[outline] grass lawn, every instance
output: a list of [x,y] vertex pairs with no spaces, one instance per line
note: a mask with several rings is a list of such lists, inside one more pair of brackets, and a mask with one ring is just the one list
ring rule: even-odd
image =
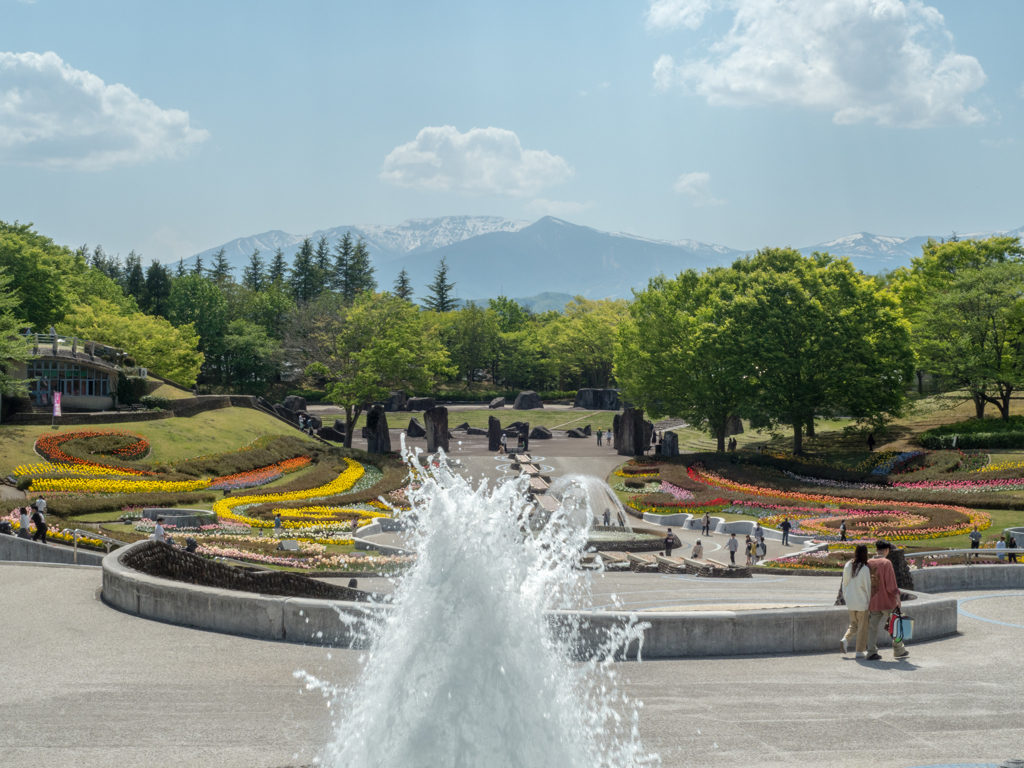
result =
[[45,425],[0,425],[0,472],[7,474],[20,464],[38,463],[41,459],[32,449],[39,435],[90,429],[122,430],[143,436],[152,444],[152,451],[146,460],[165,462],[222,452],[242,447],[261,435],[282,435],[301,436],[298,431],[282,422],[258,411],[246,408],[227,408],[202,413],[189,418],[172,418],[149,422],[127,423],[102,423],[51,428]]
[[157,389],[150,393],[152,396],[161,397],[172,400],[184,399],[193,397],[191,393],[166,384],[161,384]]
[[[499,419],[503,427],[515,421],[524,421],[529,423],[530,427],[543,426],[553,430],[558,429],[565,430],[584,427],[589,423],[594,431],[600,428],[606,430],[611,427],[615,411],[586,411],[564,410],[552,411],[541,409],[526,411],[516,411],[511,409],[493,410],[484,407],[480,409],[465,411],[448,411],[449,429],[465,422],[471,426],[484,429],[488,428],[488,416],[494,416]],[[389,426],[393,428],[403,428],[409,424],[406,416],[423,421],[422,413],[413,412],[388,414]]]

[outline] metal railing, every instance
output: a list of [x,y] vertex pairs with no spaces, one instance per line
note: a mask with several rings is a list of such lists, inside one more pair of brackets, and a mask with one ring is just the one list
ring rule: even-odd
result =
[[126,546],[126,542],[120,541],[92,531],[75,529],[71,532],[73,536],[74,556],[74,563],[77,564],[78,542],[79,538],[88,538],[102,541],[105,545],[107,554],[109,554],[112,548]]

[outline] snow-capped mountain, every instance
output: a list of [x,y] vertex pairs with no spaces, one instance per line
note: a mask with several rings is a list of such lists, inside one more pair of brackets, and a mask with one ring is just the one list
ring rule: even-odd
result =
[[280,246],[289,263],[304,239],[309,236],[315,244],[321,236],[326,236],[332,248],[348,231],[354,240],[362,236],[376,264],[384,263],[411,253],[434,250],[473,237],[494,232],[515,232],[527,226],[530,222],[487,216],[450,216],[428,219],[408,220],[398,225],[343,225],[306,234],[292,234],[276,230],[233,240],[220,246],[208,249],[184,260],[185,267],[191,267],[198,255],[206,266],[214,254],[222,248],[238,275],[255,249],[260,251],[264,261],[268,261]]

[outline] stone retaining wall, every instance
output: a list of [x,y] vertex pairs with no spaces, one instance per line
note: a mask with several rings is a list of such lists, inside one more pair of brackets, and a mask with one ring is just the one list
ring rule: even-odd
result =
[[996,589],[1024,589],[1024,564],[1008,564],[944,566],[929,567],[919,570],[912,570],[911,573],[916,589],[931,593],[939,593],[943,592]]

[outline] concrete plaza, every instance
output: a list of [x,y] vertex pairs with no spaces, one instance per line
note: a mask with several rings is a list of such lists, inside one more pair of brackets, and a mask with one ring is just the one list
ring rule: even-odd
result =
[[[358,653],[241,638],[163,624],[118,613],[99,601],[99,569],[0,564],[0,610],[5,618],[0,634],[7,652],[0,688],[6,711],[0,746],[0,766],[209,766],[273,768],[308,764],[331,735],[331,716],[321,695],[305,691],[292,674],[300,668],[344,686],[359,675]],[[1024,753],[1024,720],[1020,715],[1019,682],[1024,674],[1024,593],[964,594],[965,603],[958,636],[910,646],[910,661],[863,662],[833,654],[686,659],[621,664],[626,691],[644,702],[640,727],[645,746],[660,753],[665,766],[876,766],[897,768],[948,763],[992,763]],[[608,589],[652,595],[668,604],[678,604],[686,595],[666,593],[666,579],[656,575],[609,575]],[[788,576],[773,585],[749,583],[733,596],[749,601],[758,587],[774,601],[814,590],[807,577]],[[706,595],[690,594],[693,599],[722,601],[721,583],[709,583]]]

